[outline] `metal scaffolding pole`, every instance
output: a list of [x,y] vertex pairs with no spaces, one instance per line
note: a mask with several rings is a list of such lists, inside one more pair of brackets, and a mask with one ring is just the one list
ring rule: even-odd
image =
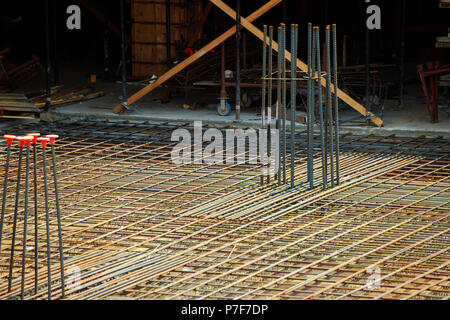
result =
[[45,4],[44,8],[45,12],[45,23],[46,45],[46,98],[46,103],[44,109],[47,112],[51,105],[51,68],[50,45],[50,33],[49,0],[45,0]]
[[125,24],[124,1],[126,0],[120,0],[120,4],[121,24],[121,48],[122,70],[122,106],[128,109],[127,104],[127,97],[126,80],[127,82],[126,75],[126,50],[125,29]]
[[235,96],[236,108],[236,117],[235,121],[240,121],[241,96],[241,90],[240,83],[241,77],[240,56],[241,52],[240,48],[241,44],[241,15],[240,13],[241,9],[241,5],[240,0],[237,0],[236,5],[236,87],[235,92],[236,98]]

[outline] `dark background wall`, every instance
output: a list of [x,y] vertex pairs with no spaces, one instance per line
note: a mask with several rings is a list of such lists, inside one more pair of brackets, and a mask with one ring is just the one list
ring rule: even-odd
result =
[[[349,35],[349,64],[364,63],[364,53],[365,4],[364,0],[347,0],[343,1],[323,0],[287,0],[285,7],[287,23],[297,23],[301,26],[300,41],[306,38],[306,24],[310,22],[322,26],[333,23],[338,25],[340,40],[344,34]],[[14,59],[21,60],[28,58],[33,54],[43,57],[45,52],[44,0],[27,1],[15,0],[2,3],[0,23],[0,48],[8,47],[12,49]],[[446,35],[449,24],[450,9],[439,9],[439,0],[408,0],[406,11],[406,60],[421,62],[433,59],[448,61],[449,55],[448,50],[434,48],[435,37]],[[72,4],[79,4],[78,0],[49,0],[52,22],[56,24],[56,50],[60,60],[102,64],[103,54],[103,41],[104,25],[81,6],[82,14],[82,30],[66,30],[66,7]],[[373,61],[390,63],[398,60],[400,37],[399,33],[400,23],[400,0],[372,0],[370,4],[378,4],[382,11],[382,31],[371,31],[372,39],[371,53]],[[213,9],[205,26],[205,32],[209,40],[234,23],[232,20],[218,9]],[[111,19],[116,25],[120,26],[120,9],[118,0],[90,0],[90,3],[97,7]],[[254,22],[260,27],[264,24],[279,25],[283,20],[284,12],[282,3]],[[245,17],[265,2],[260,0],[242,0],[242,13]],[[110,32],[110,44],[112,61],[120,59],[120,45],[119,38]],[[130,20],[130,3],[128,0],[126,7],[127,20]],[[234,7],[236,0],[224,0],[229,5]],[[21,17],[21,22],[12,22],[19,17]],[[132,27],[127,23],[127,34]]]

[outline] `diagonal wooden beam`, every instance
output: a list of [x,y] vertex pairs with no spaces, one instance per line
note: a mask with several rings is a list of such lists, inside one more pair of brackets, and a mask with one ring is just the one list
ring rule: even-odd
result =
[[[105,23],[105,17],[103,13],[98,9],[91,4],[88,0],[80,0],[80,4],[89,12],[99,20],[100,22]],[[107,27],[109,28],[119,37],[121,36],[120,29],[119,27],[110,21],[108,21]]]
[[[343,91],[338,88],[338,97],[364,116],[368,115],[373,123],[379,127],[383,126],[383,121],[370,112],[368,113],[366,108],[360,104]],[[241,25],[245,28],[252,33],[262,41],[264,41],[264,37],[263,32],[256,27],[247,19],[241,17]],[[213,3],[228,15],[235,20],[236,18],[236,12],[222,1],[220,0],[209,0]],[[302,71],[307,72],[308,67],[304,62],[297,58],[297,65]],[[276,41],[272,41],[272,46],[274,50],[278,52],[278,45]],[[290,52],[286,50],[285,52],[285,56],[287,60],[291,61],[291,56]],[[321,80],[321,85],[326,88],[326,80],[323,76]],[[335,85],[331,84],[331,89],[334,94],[334,86]],[[267,43],[269,46],[269,41],[267,38]]]
[[[200,58],[230,37],[236,33],[236,27],[231,27],[231,28],[211,42],[206,45],[191,56],[176,65],[153,82],[140,90],[126,100],[126,106],[120,104],[114,107],[114,113],[122,113],[126,108],[128,106],[134,103],[182,70]],[[247,17],[246,20],[252,22],[281,2],[283,0],[271,0]]]

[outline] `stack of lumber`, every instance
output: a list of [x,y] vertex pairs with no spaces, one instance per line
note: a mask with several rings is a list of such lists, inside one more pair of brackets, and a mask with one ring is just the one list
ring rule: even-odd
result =
[[[40,113],[40,110],[33,104],[28,100],[26,96],[22,94],[10,93],[2,93],[0,96],[0,118],[12,118],[23,117],[24,113],[29,115],[30,114]],[[23,116],[18,116],[17,113],[19,113]]]

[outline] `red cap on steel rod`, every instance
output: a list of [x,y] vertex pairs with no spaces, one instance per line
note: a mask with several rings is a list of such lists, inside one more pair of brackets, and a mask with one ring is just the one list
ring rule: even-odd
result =
[[21,137],[16,137],[16,138],[19,142],[19,146],[22,147],[25,145],[28,147],[30,146],[31,142],[33,139],[33,137],[29,136],[19,136]]
[[54,145],[57,138],[59,138],[59,136],[55,134],[50,134],[45,136],[47,137],[48,139],[49,137],[50,145]]
[[50,140],[49,138],[43,137],[39,137],[41,138],[36,139],[41,142],[41,144],[42,148],[44,148],[48,145],[47,144]]
[[8,134],[7,134],[3,136],[7,141],[7,145],[10,146],[14,143],[13,142],[16,138],[16,136]]
[[37,141],[37,139],[40,135],[40,133],[30,133],[26,135],[29,136],[33,137],[32,143],[35,144]]

